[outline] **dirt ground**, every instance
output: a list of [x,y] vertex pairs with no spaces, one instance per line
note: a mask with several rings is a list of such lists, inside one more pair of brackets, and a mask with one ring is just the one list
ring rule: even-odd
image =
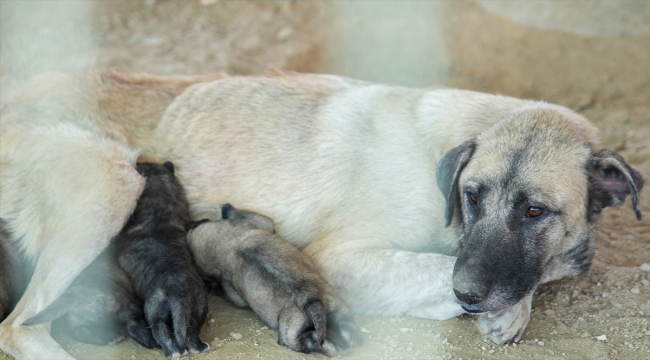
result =
[[[268,67],[304,71],[355,74],[332,66],[331,58],[336,56],[333,31],[339,19],[329,2],[212,1],[208,0],[176,1],[149,0],[145,1],[68,2],[64,1],[26,2],[6,1],[0,2],[0,100],[6,101],[20,84],[37,73],[54,70],[74,72],[89,69],[113,69],[126,72],[148,72],[158,74],[192,74],[224,71],[231,74],[254,74]],[[640,193],[644,220],[636,221],[630,204],[604,211],[602,228],[597,236],[598,252],[592,269],[583,277],[556,282],[540,287],[534,300],[532,320],[521,343],[498,347],[479,335],[474,317],[468,315],[444,322],[410,318],[355,317],[364,334],[365,343],[344,357],[350,359],[402,358],[425,359],[650,359],[650,264],[650,185]],[[620,37],[587,37],[551,29],[543,30],[513,22],[505,17],[489,13],[476,2],[445,2],[436,9],[444,12],[434,27],[444,35],[444,57],[436,60],[435,84],[559,103],[584,114],[602,130],[602,146],[618,150],[646,179],[650,179],[650,38],[648,34]],[[209,320],[201,334],[212,346],[211,352],[193,357],[199,359],[307,359],[321,356],[295,353],[276,344],[277,336],[249,310],[236,308],[219,298],[211,297]],[[79,359],[150,359],[163,357],[160,351],[147,350],[128,340],[111,347],[89,347],[59,336],[59,341]],[[394,20],[407,33],[412,24],[408,19]],[[9,357],[0,353],[0,360]]]

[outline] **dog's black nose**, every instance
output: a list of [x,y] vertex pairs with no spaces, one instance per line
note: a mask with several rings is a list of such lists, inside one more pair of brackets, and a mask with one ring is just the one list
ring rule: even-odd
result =
[[485,295],[480,293],[475,290],[471,291],[460,291],[455,288],[454,287],[454,292],[457,298],[461,301],[469,305],[473,305],[479,303],[484,299]]

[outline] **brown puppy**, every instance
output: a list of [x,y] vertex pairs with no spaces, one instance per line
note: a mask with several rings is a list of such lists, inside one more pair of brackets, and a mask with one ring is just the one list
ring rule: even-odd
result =
[[309,258],[285,240],[274,234],[274,226],[271,219],[256,213],[236,209],[227,203],[221,210],[222,220],[212,221],[204,220],[193,224],[188,236],[189,245],[197,265],[208,278],[217,279],[232,302],[239,306],[249,306],[270,326],[279,330],[279,344],[304,353],[318,352],[331,357],[344,353],[352,342],[361,342],[361,337],[346,307],[323,278],[319,274]]

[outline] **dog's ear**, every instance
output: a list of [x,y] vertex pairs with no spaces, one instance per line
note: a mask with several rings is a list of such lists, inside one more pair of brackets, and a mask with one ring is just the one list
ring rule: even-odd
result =
[[472,139],[450,150],[442,159],[438,165],[436,173],[436,180],[439,187],[446,199],[446,211],[445,215],[446,221],[445,226],[449,226],[453,218],[454,210],[460,200],[459,198],[458,183],[460,174],[471,158],[476,148],[476,141]]
[[227,203],[222,206],[221,211],[222,219],[226,220],[235,218],[236,210],[230,203]]
[[174,164],[172,162],[168,161],[164,163],[163,162],[163,166],[165,166],[173,175],[175,172]]
[[639,192],[642,188],[644,184],[644,180],[640,173],[629,166],[619,154],[612,150],[606,149],[601,149],[592,155],[587,165],[587,170],[589,181],[589,210],[598,213],[602,208],[610,206],[619,206],[625,201],[625,197],[630,194],[632,199],[632,203],[637,219],[641,220],[642,216],[639,203]]

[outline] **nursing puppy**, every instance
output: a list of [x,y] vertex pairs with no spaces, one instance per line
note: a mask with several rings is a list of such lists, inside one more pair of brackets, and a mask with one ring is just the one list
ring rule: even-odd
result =
[[151,163],[137,164],[137,170],[146,180],[145,187],[133,214],[120,234],[115,240],[118,261],[132,282],[138,296],[144,300],[144,314],[156,341],[162,348],[166,356],[174,357],[194,353],[200,353],[209,349],[209,345],[200,340],[199,333],[207,314],[207,294],[202,280],[193,265],[186,238],[189,221],[188,207],[183,190],[174,175],[174,168],[172,162],[167,162],[163,165]]
[[218,280],[230,300],[238,306],[249,306],[271,327],[279,330],[279,344],[304,353],[318,352],[331,357],[346,352],[351,341],[361,342],[361,337],[347,309],[324,279],[320,276],[309,258],[289,243],[274,234],[274,226],[271,219],[256,213],[240,210],[226,204],[221,209],[216,221],[203,220],[192,224],[188,237],[190,249],[199,268],[206,277]]
[[31,326],[52,321],[58,319],[69,333],[77,340],[85,343],[97,345],[109,345],[119,342],[123,337],[120,327],[125,327],[127,332],[135,341],[148,348],[159,347],[152,335],[143,313],[143,303],[136,295],[129,279],[126,274],[118,265],[112,245],[86,268],[74,281],[61,297],[48,306],[45,310],[25,321],[22,325]]
[[415,89],[368,83],[338,76],[276,72],[252,77],[196,76],[157,76],[109,73],[80,75],[46,74],[30,81],[0,112],[0,216],[11,230],[12,240],[35,266],[34,276],[20,302],[0,326],[0,350],[21,358],[71,358],[50,336],[47,325],[24,327],[21,322],[41,311],[61,295],[83,269],[97,257],[122,228],[133,211],[145,182],[133,167],[138,156],[152,162],[173,161],[190,205],[232,203],[273,218],[278,235],[305,252],[318,267],[320,273],[354,312],[390,316],[409,315],[432,319],[447,319],[466,312],[480,312],[481,330],[497,343],[518,339],[528,324],[533,291],[539,284],[585,272],[591,264],[600,214],[603,208],[621,205],[628,195],[640,219],[639,195],[644,181],[616,152],[600,148],[596,128],[582,116],[566,108],[545,103],[452,89]]

